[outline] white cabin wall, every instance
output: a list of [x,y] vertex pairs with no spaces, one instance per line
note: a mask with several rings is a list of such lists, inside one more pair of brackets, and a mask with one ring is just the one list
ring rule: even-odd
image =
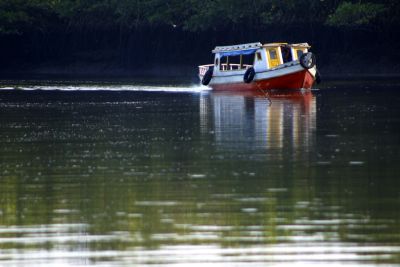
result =
[[280,64],[283,64],[283,60],[282,51],[281,47],[278,47],[277,51],[278,49],[278,55],[280,60]]
[[297,57],[297,53],[295,48],[291,47],[290,51],[291,51],[292,56],[292,60],[294,61],[298,59]]
[[[214,75],[217,74],[221,73],[220,72],[221,57],[219,53],[216,53],[215,55],[213,65],[214,63],[214,72],[213,70]],[[218,59],[218,63],[219,63],[217,67],[215,64],[217,58]]]
[[270,63],[270,61],[267,54],[268,52],[267,48],[263,48],[262,51],[263,49],[263,53],[265,56],[265,68],[268,69],[269,69]]
[[260,61],[257,60],[257,57],[255,53],[255,56],[254,67],[255,71],[263,71],[267,70],[268,66],[268,58],[265,49],[260,49],[255,52],[257,53],[261,53],[262,60]]

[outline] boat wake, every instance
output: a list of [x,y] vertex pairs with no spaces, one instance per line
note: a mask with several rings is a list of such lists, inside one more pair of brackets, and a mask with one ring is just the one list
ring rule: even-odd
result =
[[160,86],[128,85],[104,85],[106,86],[98,85],[39,85],[41,86],[33,85],[31,86],[27,85],[22,86],[11,86],[1,87],[0,90],[13,90],[32,91],[36,90],[47,91],[127,91],[150,92],[198,92],[209,91],[210,89],[209,87],[196,85],[180,86]]

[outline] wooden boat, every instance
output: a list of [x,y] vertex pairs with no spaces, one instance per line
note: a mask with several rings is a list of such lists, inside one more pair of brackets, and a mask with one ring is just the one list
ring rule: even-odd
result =
[[290,44],[286,43],[270,43],[266,44],[256,43],[243,44],[228,46],[218,46],[211,52],[215,54],[214,59],[214,64],[203,65],[199,66],[199,77],[203,85],[207,85],[216,90],[258,90],[281,89],[297,89],[301,88],[310,89],[315,82],[319,83],[320,77],[316,67],[316,59],[314,54],[308,51],[310,47],[307,43]]

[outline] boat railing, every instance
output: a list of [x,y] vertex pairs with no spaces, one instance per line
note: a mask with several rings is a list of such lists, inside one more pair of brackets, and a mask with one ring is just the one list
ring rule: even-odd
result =
[[228,63],[229,64],[224,63],[222,64],[221,65],[221,69],[222,71],[239,70],[246,70],[251,67],[253,66],[251,65],[244,64]]
[[[222,71],[241,70],[246,70],[253,66],[251,65],[245,64],[227,63],[229,64],[223,63],[222,65],[221,63],[220,70]],[[213,64],[209,64],[207,65],[200,65],[199,68],[199,75],[204,76],[207,71],[210,67],[214,66]]]
[[198,66],[199,68],[199,75],[204,76],[208,69],[212,66],[214,66],[213,64],[210,64],[206,65],[202,65]]

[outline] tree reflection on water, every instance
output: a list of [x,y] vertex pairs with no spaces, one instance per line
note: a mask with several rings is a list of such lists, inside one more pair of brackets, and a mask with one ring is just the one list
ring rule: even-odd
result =
[[[179,93],[76,92],[72,93],[38,92],[10,92],[2,95],[1,108],[7,116],[1,116],[0,179],[0,263],[44,265],[62,264],[69,265],[96,263],[121,265],[172,264],[194,265],[203,263],[227,266],[244,262],[248,265],[267,264],[324,263],[339,264],[344,263],[365,264],[398,263],[400,248],[398,235],[400,216],[395,207],[399,205],[397,167],[393,165],[382,171],[380,165],[391,160],[385,155],[393,155],[396,139],[395,122],[390,122],[384,141],[367,130],[362,134],[354,130],[354,121],[342,116],[339,125],[337,117],[346,111],[347,104],[325,97],[324,93],[298,92],[289,95],[271,94],[271,102],[262,95],[233,94],[213,92]],[[366,115],[363,123],[368,124],[380,120]],[[376,149],[365,147],[365,137]],[[378,154],[376,165],[368,159]],[[381,101],[374,104],[379,109]]]

